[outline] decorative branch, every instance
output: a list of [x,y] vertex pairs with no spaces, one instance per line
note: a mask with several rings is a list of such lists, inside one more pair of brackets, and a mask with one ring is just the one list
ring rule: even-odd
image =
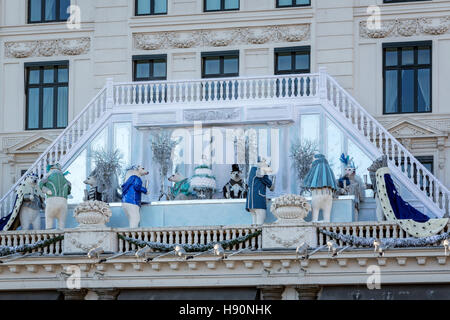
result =
[[50,239],[42,240],[36,242],[32,244],[26,244],[18,246],[13,247],[7,246],[0,246],[0,256],[4,256],[13,254],[17,253],[21,253],[30,252],[36,249],[40,248],[44,248],[64,239],[64,235],[60,235]]
[[293,160],[293,166],[297,174],[298,179],[300,184],[300,196],[304,190],[303,181],[310,169],[312,163],[314,159],[314,154],[318,151],[316,143],[309,140],[305,140],[305,141],[293,143],[290,152],[290,156]]

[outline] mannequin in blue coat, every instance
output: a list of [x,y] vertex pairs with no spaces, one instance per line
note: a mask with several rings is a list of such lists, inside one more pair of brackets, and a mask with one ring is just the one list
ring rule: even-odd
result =
[[273,191],[275,187],[275,177],[271,181],[267,174],[273,171],[265,161],[258,162],[258,167],[252,167],[249,174],[248,183],[248,190],[246,204],[246,210],[252,214],[252,223],[255,224],[260,225],[264,223],[266,216],[266,211],[267,207],[266,202],[266,188],[269,188],[270,191]]
[[148,192],[147,188],[143,187],[142,176],[148,175],[148,171],[140,166],[133,166],[128,170],[125,178],[125,182],[122,186],[122,206],[127,217],[129,221],[129,228],[136,228],[139,226],[140,218],[140,210],[142,193],[147,194]]

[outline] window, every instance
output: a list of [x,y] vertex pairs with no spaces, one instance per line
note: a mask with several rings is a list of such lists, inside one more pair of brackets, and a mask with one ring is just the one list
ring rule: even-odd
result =
[[69,17],[68,9],[70,5],[70,0],[28,0],[28,23],[42,23],[51,22],[66,21]]
[[204,0],[204,10],[205,12],[216,11],[224,11],[235,10],[239,10],[239,4],[240,6],[239,0]]
[[134,81],[143,81],[162,80],[166,80],[167,76],[167,55],[151,55],[149,56],[133,56],[133,77]]
[[383,44],[383,67],[384,114],[403,113],[410,113],[431,112],[431,47],[431,42],[427,42]]
[[50,129],[63,128],[67,126],[68,116],[68,88],[69,70],[67,61],[61,61],[57,62],[37,63],[25,63],[26,73],[26,130],[41,129]]
[[278,8],[291,7],[310,6],[311,4],[310,0],[275,0],[277,1],[276,6]]
[[135,14],[136,16],[145,15],[152,15],[167,14],[167,0],[135,0]]
[[300,47],[278,48],[275,49],[275,74],[287,74],[306,73],[310,73],[310,49],[309,45],[304,47]]
[[229,51],[225,52],[218,52],[202,53],[202,77],[205,78],[230,77],[239,75],[239,51]]

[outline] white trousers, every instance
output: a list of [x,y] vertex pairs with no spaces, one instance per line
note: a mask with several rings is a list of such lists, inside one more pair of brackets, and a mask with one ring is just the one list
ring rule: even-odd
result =
[[266,209],[250,209],[250,212],[252,216],[252,224],[261,225],[264,223],[266,216]]
[[50,197],[46,199],[45,217],[46,229],[53,229],[53,223],[54,219],[58,219],[58,224],[57,229],[64,229],[67,211],[67,200],[63,197]]
[[122,206],[127,217],[129,222],[129,227],[132,228],[136,228],[139,226],[140,220],[140,208],[138,205],[127,203],[122,203]]

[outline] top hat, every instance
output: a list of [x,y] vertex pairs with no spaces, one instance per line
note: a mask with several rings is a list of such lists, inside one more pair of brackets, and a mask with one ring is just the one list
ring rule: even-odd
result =
[[241,172],[241,171],[238,164],[233,164],[232,167],[232,171],[230,172]]

